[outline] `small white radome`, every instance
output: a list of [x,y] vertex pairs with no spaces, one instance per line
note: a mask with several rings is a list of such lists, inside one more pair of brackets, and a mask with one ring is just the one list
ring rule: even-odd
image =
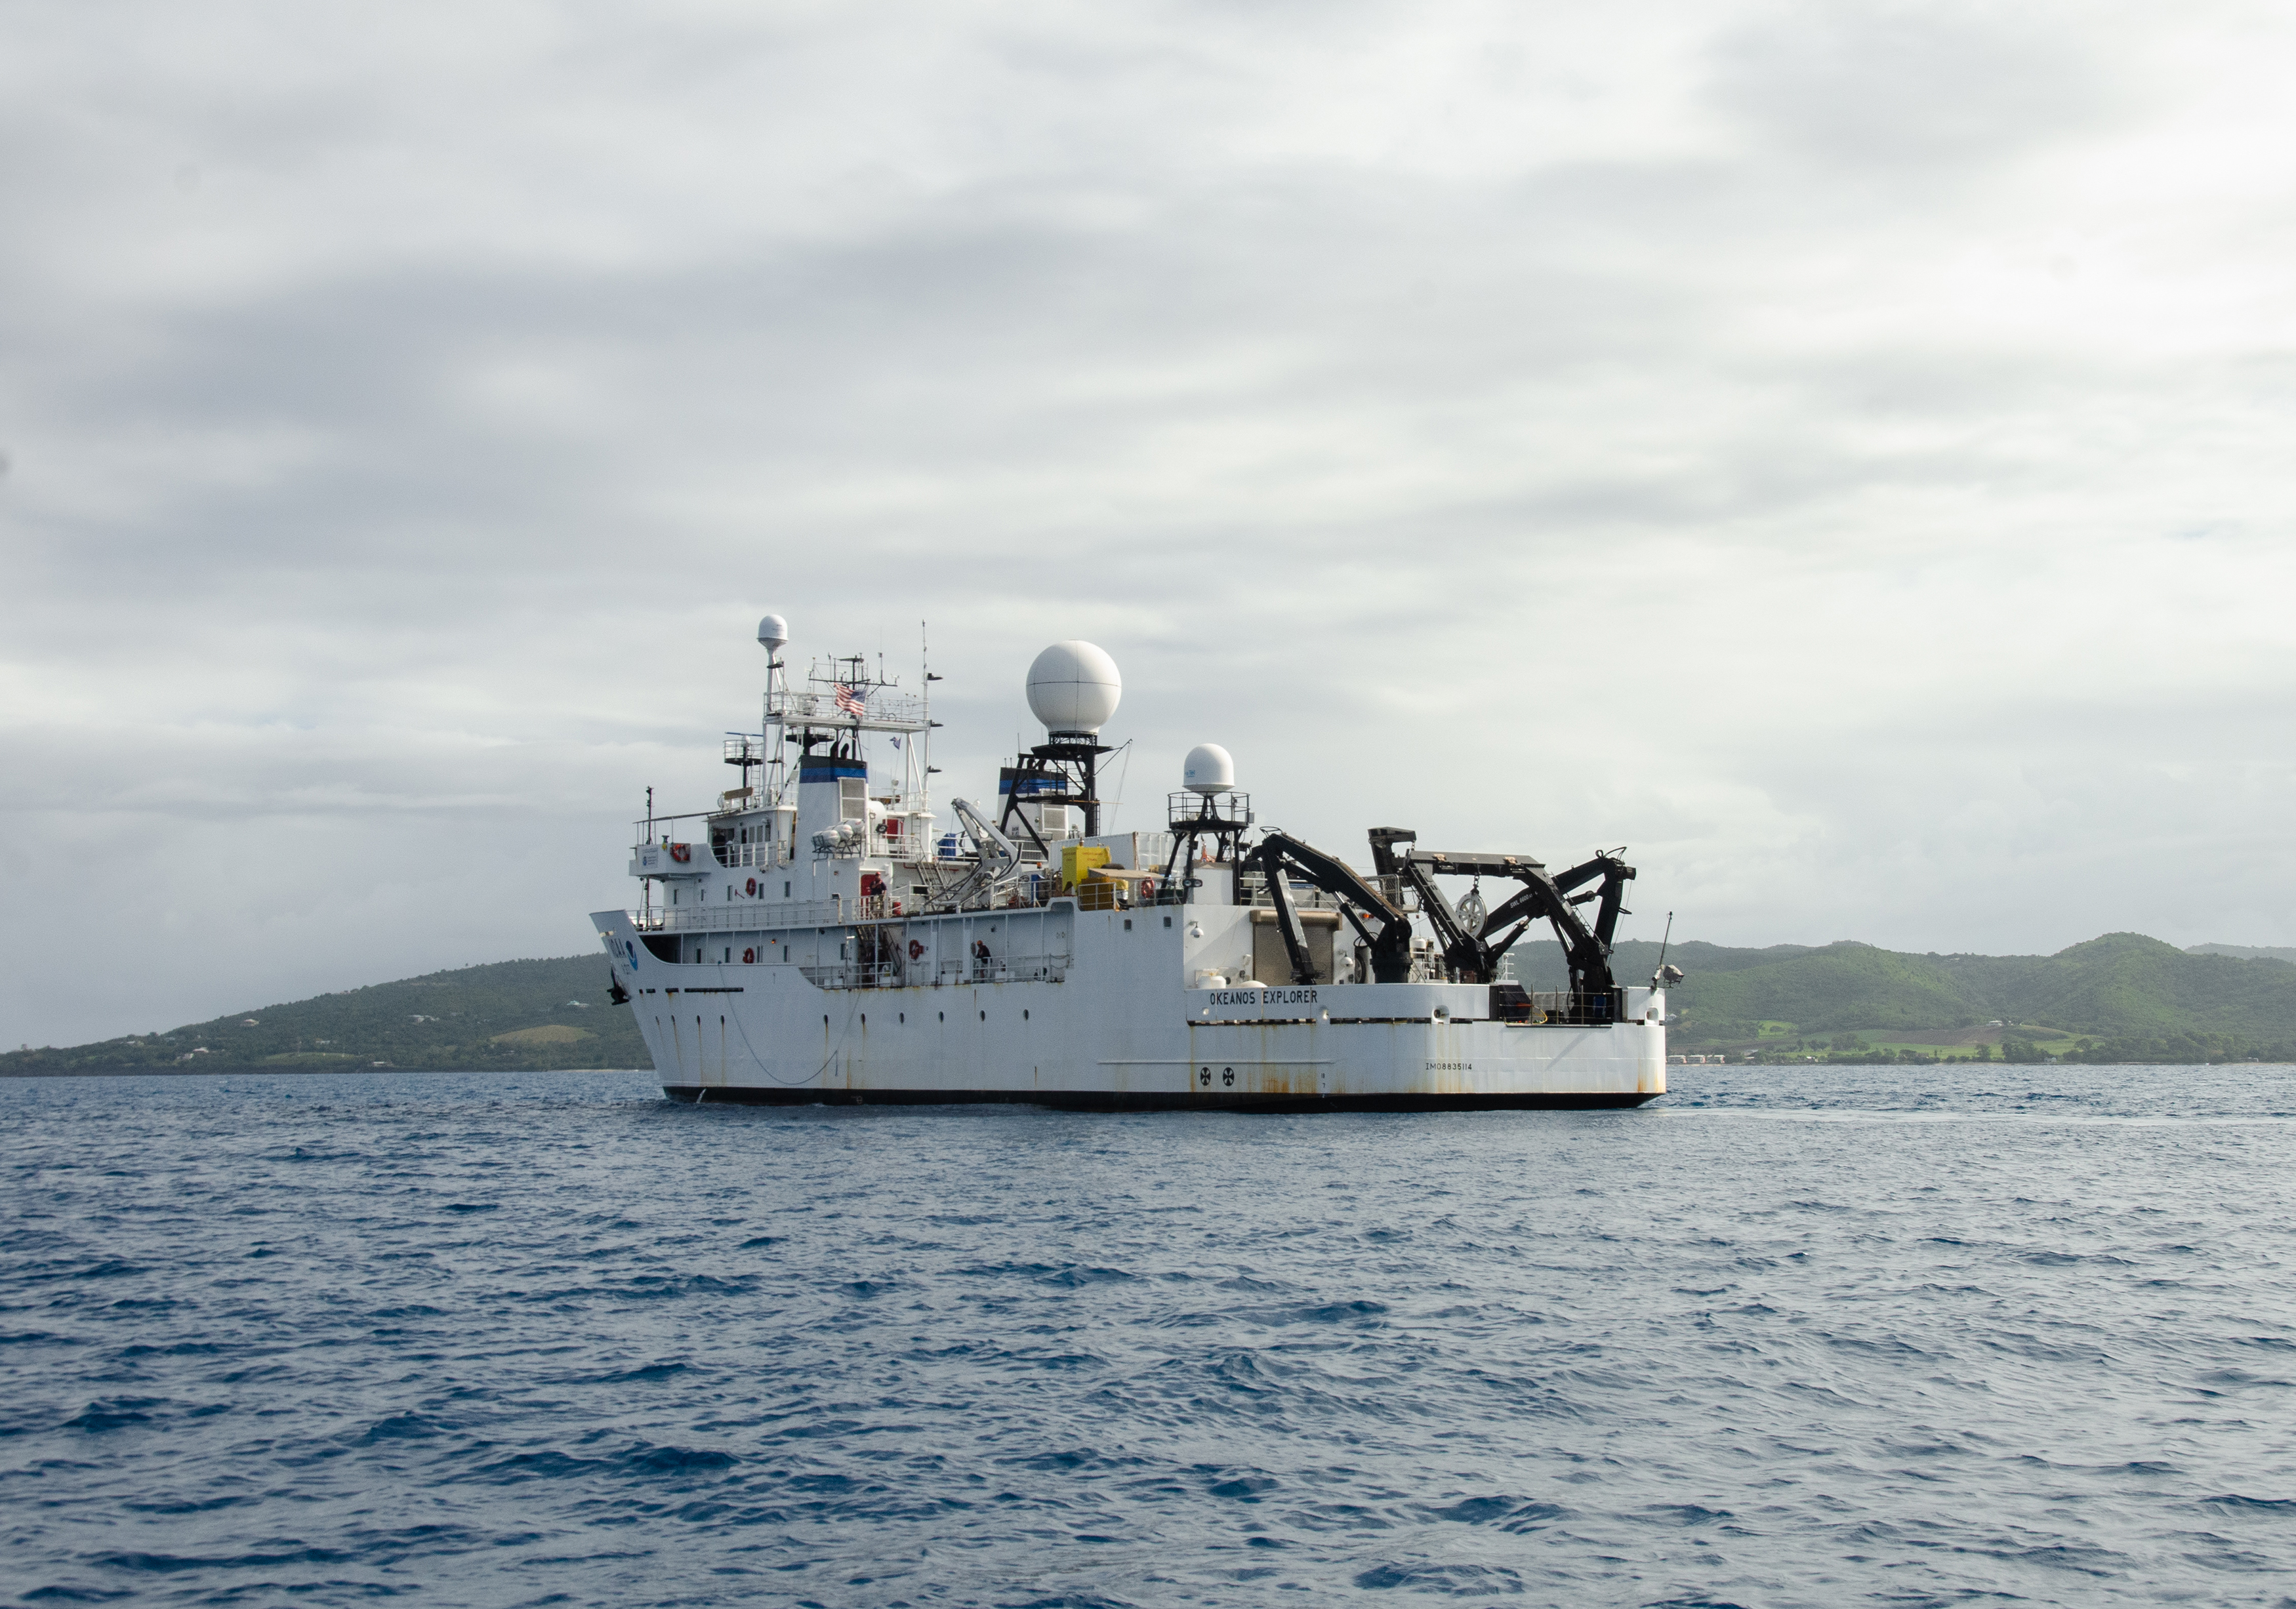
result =
[[1188,790],[1208,798],[1229,791],[1234,787],[1234,770],[1233,759],[1225,748],[1218,744],[1203,743],[1196,746],[1188,752],[1184,762],[1184,785]]

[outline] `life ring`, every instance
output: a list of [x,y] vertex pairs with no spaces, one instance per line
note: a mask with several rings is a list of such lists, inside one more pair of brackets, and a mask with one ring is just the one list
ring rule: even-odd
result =
[[691,856],[691,845],[685,843],[671,843],[668,847],[671,858],[676,862],[684,863],[690,861]]
[[746,880],[745,891],[748,896],[755,897],[758,891],[757,880],[752,877]]
[[921,959],[924,953],[925,948],[921,940],[912,939],[908,943],[908,957],[913,961]]
[[1144,903],[1152,903],[1156,893],[1156,881],[1153,876],[1140,878],[1139,884],[1139,897]]
[[755,964],[755,948],[744,948],[742,960],[745,964]]

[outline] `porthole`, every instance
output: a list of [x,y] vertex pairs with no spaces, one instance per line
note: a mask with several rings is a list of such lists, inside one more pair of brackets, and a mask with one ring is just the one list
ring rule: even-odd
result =
[[905,1025],[906,1018],[905,1012],[898,1014],[898,1022]]
[[985,1022],[986,1014],[984,1009],[980,1012],[980,1021]]
[[1024,1022],[1029,1020],[1030,1013],[1027,1008],[1024,1008],[1023,1015],[1024,1017]]
[[938,1014],[938,1018],[940,1022],[945,1022],[946,1017],[946,1014],[944,1010]]
[[860,1014],[860,1024],[865,1027],[866,1020],[865,1013]]
[[824,1027],[828,1024],[830,1020],[828,1015],[824,1014]]

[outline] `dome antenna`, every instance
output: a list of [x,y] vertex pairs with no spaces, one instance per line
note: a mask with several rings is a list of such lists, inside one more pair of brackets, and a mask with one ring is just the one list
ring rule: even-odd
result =
[[1046,741],[1030,749],[999,777],[1003,808],[998,827],[1010,834],[1017,826],[1049,858],[1044,831],[1065,837],[1077,832],[1069,823],[1070,808],[1080,809],[1082,838],[1100,833],[1100,802],[1096,790],[1096,759],[1113,750],[1099,741],[1101,730],[1112,717],[1122,696],[1122,678],[1112,658],[1097,645],[1078,639],[1053,644],[1037,655],[1027,674],[1026,689],[1030,710],[1046,728]]

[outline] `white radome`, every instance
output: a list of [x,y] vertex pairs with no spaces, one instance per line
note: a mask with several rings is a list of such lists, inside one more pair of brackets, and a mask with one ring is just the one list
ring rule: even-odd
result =
[[1068,641],[1051,644],[1037,656],[1028,672],[1027,691],[1030,710],[1051,735],[1095,735],[1116,711],[1122,692],[1121,678],[1114,661],[1103,651],[1089,642]]
[[761,619],[758,629],[758,641],[771,653],[775,653],[789,641],[788,626],[785,619],[776,614],[767,614]]
[[1218,744],[1205,743],[1197,745],[1189,751],[1184,762],[1184,785],[1189,790],[1209,798],[1232,790],[1234,785],[1234,759],[1225,748]]

